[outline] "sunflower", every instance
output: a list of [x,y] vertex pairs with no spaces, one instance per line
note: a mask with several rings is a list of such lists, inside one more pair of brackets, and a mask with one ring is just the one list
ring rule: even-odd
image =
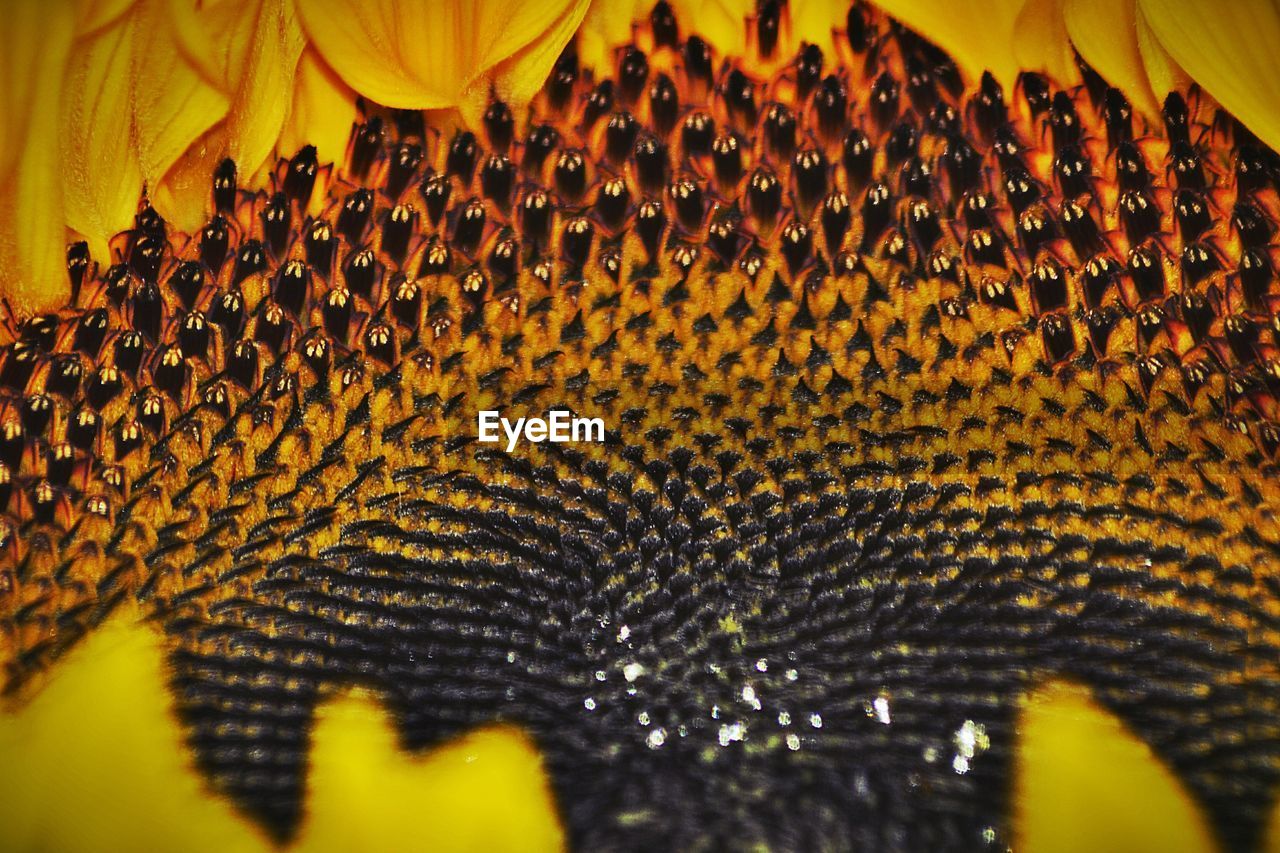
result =
[[[1264,3],[914,2],[667,0],[406,3],[401,0],[14,2],[0,38],[0,281],[6,302],[0,354],[0,848],[21,850],[184,849],[1280,849],[1280,327],[1274,237],[1280,213],[1279,9]],[[601,435],[546,440],[557,413],[603,425]],[[484,437],[486,417],[520,422],[501,443]]]

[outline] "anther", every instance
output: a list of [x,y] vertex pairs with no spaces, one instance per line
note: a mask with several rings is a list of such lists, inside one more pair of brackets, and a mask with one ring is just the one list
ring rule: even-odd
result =
[[870,181],[874,162],[875,150],[868,138],[859,128],[853,128],[845,135],[842,150],[842,160],[845,171],[847,187],[850,192],[859,192]]
[[214,171],[212,184],[214,207],[215,211],[219,213],[234,211],[236,204],[236,187],[237,181],[236,166],[233,160],[227,158],[220,162]]
[[715,125],[713,120],[704,113],[695,111],[687,116],[682,126],[681,141],[682,148],[686,156],[698,156],[710,153],[713,140],[715,136]]
[[645,248],[650,264],[657,261],[661,240],[666,224],[666,218],[661,202],[654,200],[648,200],[641,204],[637,216],[635,228]]
[[606,151],[606,157],[613,164],[618,166],[622,165],[630,154],[639,131],[639,124],[629,112],[618,112],[611,116],[605,131]]
[[379,278],[379,267],[373,252],[368,248],[352,253],[348,258],[344,271],[344,277],[348,289],[368,299],[372,298],[373,289]]
[[308,145],[299,150],[287,164],[283,184],[283,191],[288,200],[299,203],[304,209],[311,197],[319,167],[315,146]]
[[672,183],[668,192],[676,211],[677,219],[683,228],[692,233],[697,233],[701,228],[705,206],[703,194],[697,182],[691,179],[683,178]]
[[395,200],[399,199],[414,178],[424,157],[422,146],[412,143],[400,143],[395,147],[390,156],[384,190],[388,198]]
[[821,50],[816,44],[806,44],[796,61],[796,75],[798,100],[802,102],[806,99],[821,79],[824,58]]
[[504,153],[508,150],[513,140],[514,132],[514,118],[510,109],[503,101],[497,100],[489,105],[484,114],[483,119],[484,128],[491,148],[497,152]]
[[748,199],[752,215],[761,229],[767,232],[775,225],[782,203],[782,189],[781,184],[773,172],[764,166],[759,166],[753,173],[749,182]]
[[624,51],[620,61],[618,79],[619,90],[623,103],[628,106],[634,104],[641,94],[648,79],[649,65],[645,53],[633,46],[628,46]]
[[284,193],[275,193],[261,211],[264,238],[273,257],[279,259],[285,256],[289,243],[291,228],[291,217],[290,204]]
[[806,264],[810,257],[812,249],[812,236],[810,230],[802,223],[793,220],[783,230],[781,237],[781,250],[790,273],[794,277],[801,268]]
[[413,235],[417,215],[413,208],[402,204],[398,204],[385,215],[381,232],[381,250],[398,267],[403,263],[408,253],[409,242]]
[[527,136],[523,152],[522,167],[525,172],[535,175],[541,171],[548,156],[558,146],[560,138],[559,133],[552,126],[544,124],[533,127]]
[[727,132],[723,132],[712,142],[712,156],[714,169],[717,180],[725,194],[730,193],[742,176],[742,162],[741,153],[737,137]]
[[451,142],[446,159],[446,174],[450,176],[458,176],[464,187],[470,183],[477,162],[479,150],[475,136],[469,131],[462,131],[454,136]]
[[525,244],[537,250],[546,246],[549,240],[552,205],[550,198],[546,192],[539,188],[534,188],[525,195],[520,205],[521,213],[522,237]]
[[453,245],[467,255],[473,255],[478,247],[483,236],[486,222],[486,214],[483,202],[474,198],[467,202],[460,213],[456,222],[452,239]]
[[384,140],[384,128],[382,118],[375,116],[359,126],[356,130],[352,144],[352,150],[350,166],[353,177],[363,180],[382,151]]
[[639,184],[646,193],[658,194],[666,184],[669,165],[667,148],[661,141],[651,134],[646,133],[635,142],[633,154]]
[[[828,75],[822,82],[814,96],[813,104],[817,113],[819,134],[826,140],[838,140],[847,126],[848,97],[842,82],[835,75]],[[893,84],[894,115],[896,115],[897,82]],[[891,117],[883,122],[886,127]],[[873,86],[873,102],[875,95]],[[876,108],[873,103],[873,113]]]
[[675,85],[667,74],[659,73],[650,87],[649,92],[650,114],[655,131],[664,138],[674,129],[679,113],[679,95]]

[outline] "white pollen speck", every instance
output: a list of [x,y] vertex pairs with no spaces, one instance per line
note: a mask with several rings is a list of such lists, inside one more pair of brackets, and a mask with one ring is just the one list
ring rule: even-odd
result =
[[594,699],[589,697],[584,700],[584,706],[588,711],[596,709],[596,703]]
[[809,721],[811,726],[816,729],[822,728],[823,722],[819,713],[814,713],[810,715]]
[[650,749],[656,749],[660,747],[665,743],[666,737],[665,729],[658,728],[650,732],[646,740],[647,744]]
[[641,711],[637,717],[637,722],[643,726],[649,726],[651,721],[648,711]]
[[873,701],[873,706],[877,720],[883,724],[887,725],[891,723],[890,709],[888,699],[883,696],[879,696]]
[[785,675],[786,679],[793,682],[798,679],[798,671],[793,668],[786,670]]
[[618,642],[625,642],[629,638],[630,634],[629,626],[623,624],[618,633]]
[[790,725],[791,721],[791,717],[790,713],[784,710],[778,714],[778,725],[784,727]]
[[739,742],[745,739],[745,727],[741,722],[736,722],[731,724],[721,725],[719,732],[719,742],[722,747],[727,745],[731,742]]
[[768,668],[768,663],[767,659],[762,658],[757,660],[755,666],[758,672],[767,672]]
[[966,720],[962,726],[956,731],[954,739],[957,755],[967,760],[972,758],[989,748],[990,742],[984,725],[975,723],[971,720]]
[[639,676],[644,675],[645,669],[643,665],[636,662],[626,664],[623,668],[623,673],[624,677],[628,683],[634,682]]
[[798,751],[800,747],[800,738],[794,733],[789,733],[786,738],[787,747],[792,751]]

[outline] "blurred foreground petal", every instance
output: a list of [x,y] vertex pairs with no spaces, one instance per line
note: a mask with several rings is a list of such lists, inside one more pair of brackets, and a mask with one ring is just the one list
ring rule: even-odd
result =
[[64,234],[58,137],[58,97],[63,88],[63,75],[71,45],[74,22],[69,5],[20,2],[11,7],[5,26],[0,29],[0,106],[6,118],[0,125],[0,185],[7,189],[0,197],[0,290],[20,310],[37,310],[64,300],[69,287],[64,268]]
[[1188,3],[1181,0],[1139,0],[1146,21],[1169,54],[1185,72],[1272,149],[1280,150],[1280,26],[1280,7],[1271,1],[1227,0],[1217,3]]
[[[577,11],[570,30],[576,26],[586,8],[584,0],[545,0],[516,4],[494,0],[444,0],[428,10],[402,0],[301,0],[300,9],[308,34],[327,63],[355,90],[384,106],[412,109],[434,109],[460,106],[476,81],[523,49],[544,40],[553,42],[567,8]],[[535,51],[546,63],[521,66],[518,73],[536,75],[540,86],[559,52],[548,48]]]

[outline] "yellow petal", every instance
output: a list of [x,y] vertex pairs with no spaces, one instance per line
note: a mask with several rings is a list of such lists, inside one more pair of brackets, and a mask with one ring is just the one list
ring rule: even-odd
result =
[[970,80],[976,81],[984,70],[990,70],[1008,93],[1012,91],[1021,67],[1015,54],[1015,23],[1023,5],[1022,0],[874,0],[875,4],[904,24],[949,52]]
[[48,683],[24,706],[0,713],[0,758],[6,770],[0,777],[0,850],[56,850],[65,853],[137,850],[201,851],[266,851],[269,845],[251,823],[238,817],[227,802],[211,796],[184,749],[165,672],[163,635],[135,614],[117,615],[85,638],[53,672]]
[[298,65],[292,103],[278,143],[278,156],[291,157],[304,146],[310,144],[316,146],[318,159],[321,164],[342,162],[356,115],[355,101],[357,96],[322,59],[313,47],[307,47]]
[[565,846],[554,802],[537,750],[530,738],[515,727],[497,726],[481,729],[420,756],[405,754],[390,720],[375,699],[366,695],[345,695],[318,708],[309,773],[307,809],[310,817],[295,848],[300,853],[343,850],[520,851],[559,851]]
[[216,0],[197,4],[174,4],[173,19],[185,50],[206,78],[230,99],[230,111],[227,120],[227,153],[245,176],[254,174],[272,157],[292,101],[295,72],[306,41],[293,0],[260,0],[247,4],[234,0]]
[[58,100],[72,39],[74,22],[70,7],[60,4],[19,3],[8,10],[8,18],[0,31],[0,107],[6,119],[0,123],[0,207],[0,294],[7,296],[18,310],[38,310],[62,301],[69,289],[63,261],[65,244],[58,159]]
[[[587,0],[576,0],[565,8],[559,17],[540,37],[498,64],[493,71],[493,87],[499,97],[510,104],[524,104],[531,100],[542,87],[553,65],[578,28],[589,5]],[[460,105],[469,124],[475,127],[488,102],[487,86],[472,86],[472,96]]]
[[744,52],[746,43],[746,17],[754,11],[754,4],[748,0],[672,0],[671,4],[684,34],[697,34],[721,55],[739,55]]
[[1273,804],[1264,837],[1262,849],[1266,853],[1280,853],[1280,799]]
[[226,122],[220,122],[205,133],[185,150],[150,194],[150,202],[166,221],[182,232],[193,234],[208,222],[211,212],[211,176],[218,165],[225,158],[228,147]]
[[1044,73],[1063,86],[1073,85],[1080,77],[1063,18],[1063,0],[1028,0],[1018,17],[1015,26],[1015,55],[1023,68]]
[[1145,70],[1145,63],[1139,46],[1135,7],[1132,3],[1113,0],[1064,0],[1064,14],[1067,31],[1077,51],[1108,83],[1124,92],[1131,105],[1151,119],[1157,119],[1163,94],[1153,92]]
[[1093,700],[1087,688],[1054,681],[1029,698],[1022,714],[1016,768],[1014,838],[1016,848],[1051,853],[1079,850],[1122,850],[1136,853],[1194,853],[1216,849],[1202,811],[1171,771],[1154,755],[1149,747],[1125,728],[1120,720]]
[[144,180],[151,186],[156,185],[187,147],[227,114],[228,99],[200,75],[180,49],[178,36],[166,0],[148,0],[139,5],[135,12],[137,35],[132,66],[133,131]]
[[1176,63],[1160,43],[1146,19],[1146,14],[1140,5],[1135,8],[1135,20],[1137,32],[1137,42],[1151,90],[1158,102],[1162,105],[1165,96],[1173,91],[1185,92],[1190,84],[1190,80],[1183,69]]
[[130,102],[135,20],[133,12],[78,45],[69,67],[64,89],[60,140],[67,224],[88,238],[93,255],[102,263],[109,263],[107,242],[111,236],[130,225],[143,184],[141,168],[133,148],[132,108]]
[[129,9],[134,0],[80,0],[76,9],[76,37],[87,35],[114,22]]
[[78,42],[69,70],[62,103],[61,146],[67,224],[89,238],[95,257],[106,261],[106,241],[129,226],[145,186],[156,187],[184,151],[227,112],[227,99],[201,77],[178,49],[177,36],[162,0],[144,0],[111,25]]
[[[613,49],[631,40],[633,22],[643,13],[644,0],[625,0],[621,3],[610,0],[593,0],[586,12],[579,30],[577,46],[579,63],[582,67],[598,69],[597,77],[608,76],[612,72]],[[689,24],[678,17],[683,32],[687,33]]]
[[[585,4],[571,0],[535,0],[518,4],[496,0],[441,0],[426,14],[421,6],[401,0],[300,0],[299,7],[308,34],[326,61],[354,90],[385,106],[412,109],[428,109],[458,106],[473,83],[500,63],[547,34],[559,21],[569,5],[585,13]],[[545,77],[555,57],[541,71]]]
[[817,44],[823,52],[827,66],[832,66],[836,58],[833,36],[833,28],[844,28],[847,24],[848,3],[841,0],[797,0],[790,7],[791,43],[786,48],[786,54],[791,57],[799,50],[801,43]]
[[1238,0],[1210,3],[1190,3],[1179,0],[1139,0],[1147,23],[1168,53],[1186,73],[1271,148],[1280,149],[1280,29],[1280,8],[1275,3]]

